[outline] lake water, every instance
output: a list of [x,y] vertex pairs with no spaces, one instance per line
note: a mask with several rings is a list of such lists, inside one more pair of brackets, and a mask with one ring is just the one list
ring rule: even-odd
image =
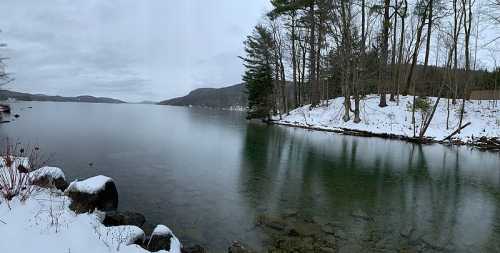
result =
[[500,252],[500,154],[481,152],[465,147],[449,147],[441,145],[415,145],[393,140],[356,137],[277,126],[271,126],[245,121],[243,113],[194,108],[187,108],[151,105],[32,102],[12,103],[14,113],[20,114],[20,118],[0,126],[0,137],[9,137],[11,141],[38,145],[44,154],[51,157],[50,164],[62,167],[69,179],[82,179],[99,174],[107,175],[115,179],[120,193],[119,209],[143,212],[150,224],[162,223],[167,225],[187,244],[197,243],[209,248],[211,252],[223,252],[233,240],[240,240],[258,249],[266,247],[273,235],[268,229],[255,225],[258,217],[292,215],[297,219],[334,225],[337,249],[342,252],[393,252],[400,249],[432,251],[475,252]]

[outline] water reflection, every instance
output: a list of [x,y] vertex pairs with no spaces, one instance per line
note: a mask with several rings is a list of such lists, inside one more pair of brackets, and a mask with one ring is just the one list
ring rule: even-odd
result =
[[[278,215],[287,209],[296,209],[304,219],[318,218],[339,225],[340,247],[357,244],[366,249],[375,248],[382,244],[387,249],[396,249],[428,247],[425,249],[461,251],[498,251],[500,237],[498,212],[499,194],[500,158],[497,154],[479,152],[463,148],[435,145],[423,146],[373,138],[358,138],[279,127],[268,127],[259,125],[247,127],[239,185],[249,206],[264,214]],[[359,216],[368,218],[363,221]]]
[[406,249],[448,249],[452,251],[492,252],[499,251],[500,225],[500,155],[467,149],[439,145],[421,146],[390,140],[346,136],[261,124],[244,120],[244,114],[212,110],[144,105],[117,105],[32,102],[14,104],[13,109],[22,116],[13,122],[0,125],[0,136],[39,145],[45,153],[55,154],[51,164],[64,168],[68,178],[83,178],[100,174],[108,175],[117,181],[120,194],[120,208],[144,213],[149,223],[167,223],[186,244],[198,243],[210,248],[212,252],[223,252],[232,240],[241,240],[257,248],[269,242],[270,232],[254,225],[260,214],[279,215],[296,210],[301,220],[334,223],[338,248],[347,252]]

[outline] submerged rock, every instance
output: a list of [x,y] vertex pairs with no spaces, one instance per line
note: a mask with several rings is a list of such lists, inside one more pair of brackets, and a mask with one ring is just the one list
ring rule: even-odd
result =
[[72,202],[69,207],[77,213],[91,212],[96,209],[103,211],[113,211],[117,209],[118,205],[118,193],[114,182],[111,178],[103,176],[97,176],[85,180],[72,182],[65,191],[64,193],[71,198]]
[[188,247],[184,247],[181,249],[181,253],[207,253],[206,249],[202,247],[199,245],[195,245],[193,246]]
[[228,248],[228,253],[253,253],[256,252],[252,250],[248,247],[242,244],[241,242],[237,241],[233,241],[232,245]]
[[127,225],[131,225],[139,227],[142,227],[146,221],[145,216],[139,213],[126,211],[125,212],[113,211],[109,211],[111,212],[106,212],[105,217],[102,223],[106,226],[114,226]]
[[272,216],[266,215],[260,215],[257,219],[257,224],[260,225],[276,230],[283,231],[285,230],[287,226],[287,222],[283,219],[279,217]]
[[288,230],[288,235],[293,236],[302,236],[306,237],[311,236],[316,236],[321,233],[321,230],[319,225],[313,223],[301,222],[297,222],[289,225]]

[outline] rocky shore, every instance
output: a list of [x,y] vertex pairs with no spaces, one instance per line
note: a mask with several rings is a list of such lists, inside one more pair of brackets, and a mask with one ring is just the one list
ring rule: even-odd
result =
[[[16,176],[26,175],[28,184],[32,187],[29,199],[21,200],[14,197],[10,200],[0,198],[0,231],[11,231],[23,226],[25,224],[16,224],[16,220],[31,221],[31,217],[23,217],[27,213],[34,213],[45,212],[49,205],[50,213],[45,217],[43,222],[38,222],[34,227],[47,223],[49,227],[53,227],[56,234],[67,233],[59,227],[64,226],[71,227],[76,222],[72,219],[85,218],[94,231],[86,231],[87,234],[96,234],[107,247],[112,247],[135,246],[130,249],[135,249],[126,253],[144,252],[193,253],[204,253],[208,250],[200,245],[184,246],[168,226],[161,224],[155,225],[151,233],[146,234],[146,217],[142,214],[137,212],[118,209],[119,203],[118,187],[113,179],[102,175],[95,176],[84,180],[76,180],[69,183],[64,173],[59,167],[44,167],[34,170],[29,169],[30,164],[27,158],[14,158],[14,162],[8,162],[0,156],[0,171],[3,176],[7,175],[6,171],[14,172]],[[234,241],[228,248],[227,253],[250,253],[255,252],[239,241]],[[57,241],[51,242],[45,237],[40,247],[48,250],[59,246]],[[13,244],[5,250],[20,252],[32,252]],[[50,201],[39,205],[33,205],[33,202],[37,202],[41,199]],[[67,234],[73,240],[79,240],[79,235]],[[80,252],[77,248],[70,252]],[[82,230],[83,225],[77,229]],[[63,224],[62,220],[69,224]],[[96,220],[99,224],[93,224]],[[29,227],[34,226],[30,222]]]

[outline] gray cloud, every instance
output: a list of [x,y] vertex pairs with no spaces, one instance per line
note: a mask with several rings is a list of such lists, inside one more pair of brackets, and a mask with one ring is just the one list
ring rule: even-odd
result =
[[50,0],[46,1],[28,0],[1,0],[0,5],[2,12],[0,41],[9,44],[1,53],[11,58],[8,63],[8,70],[15,73],[16,82],[7,87],[15,90],[38,93],[69,95],[91,94],[101,96],[112,96],[133,101],[142,100],[157,100],[182,95],[195,88],[209,86],[218,87],[240,82],[243,69],[237,56],[242,54],[242,41],[269,7],[269,0],[194,0],[172,1],[150,0],[146,1],[118,0],[77,0]]

